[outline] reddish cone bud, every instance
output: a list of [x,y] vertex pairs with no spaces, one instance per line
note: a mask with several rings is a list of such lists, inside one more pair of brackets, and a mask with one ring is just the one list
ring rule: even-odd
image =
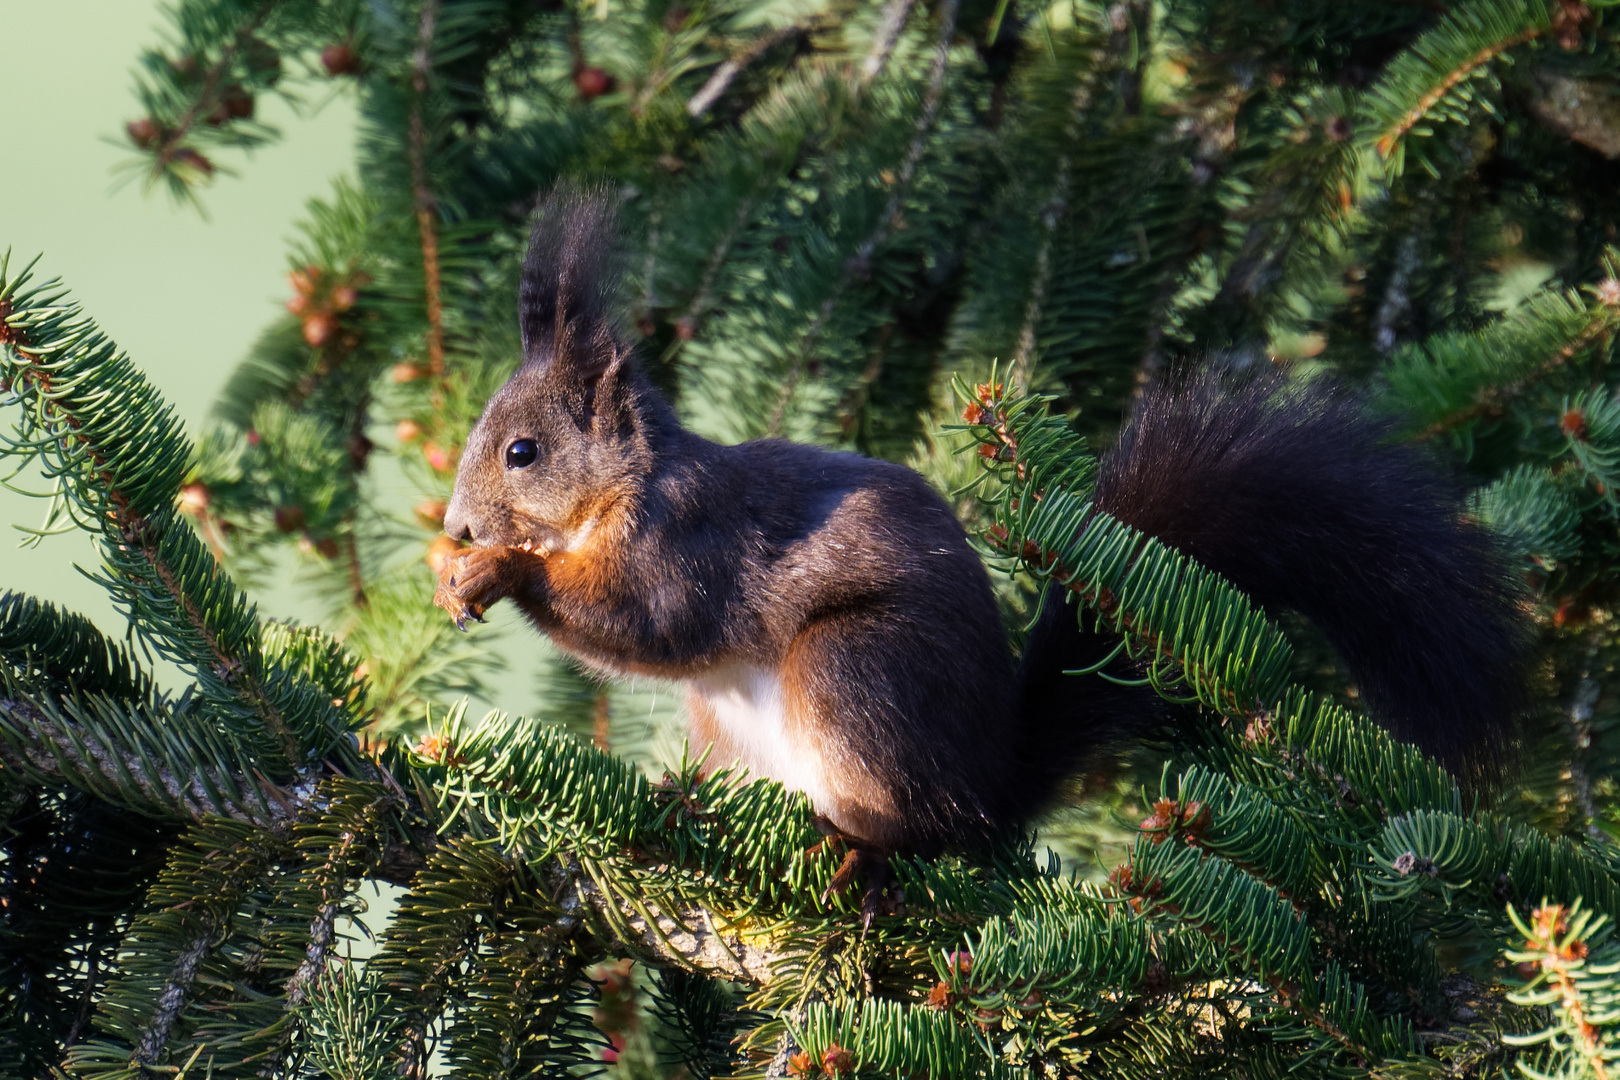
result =
[[336,317],[329,313],[317,311],[305,316],[303,323],[303,337],[309,345],[316,347],[323,345],[334,336],[338,328]]
[[464,549],[458,541],[444,535],[440,535],[431,541],[424,556],[424,560],[436,576],[442,574],[447,563]]
[[447,508],[444,502],[437,500],[429,500],[418,504],[414,508],[415,515],[424,528],[437,529],[442,527]]
[[423,433],[421,426],[412,419],[402,419],[395,425],[395,437],[401,443],[410,443],[421,437]]
[[282,532],[289,533],[300,530],[305,526],[306,518],[304,510],[296,505],[285,505],[276,508],[274,512],[274,520],[277,529]]
[[587,102],[603,94],[611,92],[616,84],[613,77],[598,67],[585,67],[575,74],[574,83],[581,99]]
[[207,486],[200,482],[193,482],[181,488],[179,504],[183,512],[196,516],[200,516],[205,513],[211,502],[211,495]]
[[1563,414],[1560,419],[1560,429],[1567,436],[1576,440],[1585,441],[1588,431],[1588,426],[1584,413],[1577,409],[1570,409]]
[[452,450],[448,450],[432,443],[427,443],[423,449],[424,455],[430,467],[439,472],[448,472],[454,468],[454,456]]
[[357,291],[349,285],[341,285],[333,289],[331,296],[331,302],[334,309],[341,312],[350,308],[357,302]]
[[321,276],[321,267],[311,265],[303,268],[290,271],[288,275],[288,281],[296,292],[305,296],[312,295]]
[[169,159],[172,163],[190,168],[207,176],[211,176],[214,170],[212,162],[199,152],[191,148],[184,147],[174,151]]
[[835,1044],[827,1048],[822,1054],[821,1065],[824,1071],[833,1076],[840,1076],[853,1073],[856,1063],[853,1053]]
[[254,96],[238,84],[230,84],[221,93],[221,99],[206,119],[209,124],[219,126],[235,119],[246,119],[254,116],[255,102]]
[[353,48],[346,44],[334,44],[321,52],[321,62],[330,77],[337,77],[359,73],[361,67],[360,58]]
[[131,141],[138,147],[142,149],[148,149],[160,139],[162,134],[161,130],[155,122],[147,117],[130,122],[126,126],[126,132]]
[[408,363],[402,363],[394,366],[391,370],[391,377],[395,383],[403,383],[410,382],[423,377],[426,373],[421,367]]

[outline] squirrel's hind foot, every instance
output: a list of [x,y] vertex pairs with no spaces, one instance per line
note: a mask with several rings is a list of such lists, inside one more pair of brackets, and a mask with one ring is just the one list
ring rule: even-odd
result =
[[863,932],[877,915],[902,915],[904,907],[904,894],[890,864],[891,854],[840,830],[827,819],[818,815],[815,820],[816,827],[825,834],[825,838],[810,848],[807,854],[817,853],[830,844],[838,844],[846,849],[843,859],[822,896],[823,904],[846,893],[861,879],[865,884],[861,908]]

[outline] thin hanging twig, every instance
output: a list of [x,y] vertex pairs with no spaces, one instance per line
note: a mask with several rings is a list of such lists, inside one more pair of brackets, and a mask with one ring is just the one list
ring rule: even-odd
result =
[[769,435],[780,435],[786,411],[812,351],[840,296],[856,277],[868,272],[871,257],[893,230],[900,217],[901,204],[927,146],[927,138],[937,118],[943,97],[950,47],[955,31],[959,0],[945,0],[940,6],[941,30],[936,43],[929,84],[906,156],[894,179],[893,190],[876,227],[861,243],[846,263],[840,285],[826,298],[806,331],[797,354],[785,378],[767,428]]
[[428,331],[427,342],[430,373],[437,378],[444,371],[444,348],[441,274],[436,223],[437,202],[428,184],[426,165],[426,131],[423,112],[431,68],[430,47],[435,31],[439,0],[427,0],[423,7],[419,24],[417,47],[413,56],[412,88],[415,94],[409,118],[408,144],[414,203],[422,253]]

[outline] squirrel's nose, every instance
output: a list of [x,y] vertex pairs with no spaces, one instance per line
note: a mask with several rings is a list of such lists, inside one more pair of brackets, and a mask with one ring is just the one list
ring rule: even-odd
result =
[[444,522],[444,529],[447,535],[454,540],[468,542],[474,539],[471,523],[457,499],[453,497],[446,511]]

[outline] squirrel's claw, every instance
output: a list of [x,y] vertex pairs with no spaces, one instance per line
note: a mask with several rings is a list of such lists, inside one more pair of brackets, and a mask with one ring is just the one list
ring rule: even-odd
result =
[[444,566],[432,602],[451,617],[458,629],[466,631],[468,621],[485,623],[484,613],[489,606],[510,593],[508,583],[511,568],[508,550],[503,548],[484,548],[469,550],[448,560]]
[[830,841],[846,846],[844,857],[821,898],[823,904],[850,891],[860,878],[865,880],[861,908],[861,921],[864,934],[876,916],[902,914],[904,909],[904,895],[892,870],[889,854],[842,832],[828,820],[818,815],[814,822],[827,838],[813,846],[806,854],[818,852]]

